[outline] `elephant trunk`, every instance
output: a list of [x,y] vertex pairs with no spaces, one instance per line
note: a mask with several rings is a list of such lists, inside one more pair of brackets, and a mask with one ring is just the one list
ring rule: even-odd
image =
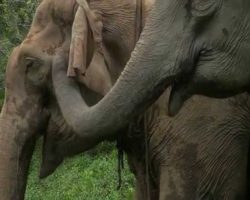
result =
[[34,148],[35,144],[40,129],[38,127],[43,127],[44,123],[44,119],[42,119],[43,114],[36,106],[35,102],[32,101],[32,97],[28,100],[12,97],[7,97],[3,106],[0,117],[0,189],[1,199],[8,200],[19,200],[24,199],[25,189],[27,180],[27,176],[30,162]]
[[130,59],[121,75],[116,83],[109,93],[97,104],[91,107],[87,107],[80,94],[77,84],[72,80],[66,77],[65,61],[60,63],[64,56],[54,62],[52,75],[55,91],[59,106],[66,121],[73,129],[77,134],[87,140],[97,142],[113,135],[118,130],[122,128],[137,115],[144,111],[148,107],[159,97],[169,84],[173,82],[184,70],[187,74],[193,67],[192,59],[196,56],[189,55],[190,49],[192,53],[193,41],[190,32],[190,27],[185,24],[186,13],[182,1],[157,1],[142,34]]

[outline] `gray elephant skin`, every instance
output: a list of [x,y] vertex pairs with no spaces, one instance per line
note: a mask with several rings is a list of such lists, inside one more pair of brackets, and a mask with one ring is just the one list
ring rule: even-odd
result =
[[[121,84],[128,83],[131,87],[142,86],[145,80],[150,82],[156,83],[154,79],[160,71],[156,69],[148,79],[142,73],[144,69],[138,67],[138,73],[131,73],[125,70],[114,89],[97,105],[86,109],[85,101],[90,106],[99,99],[88,89],[79,87],[75,82],[66,77],[66,69],[71,36],[71,28],[76,7],[75,0],[65,2],[44,0],[39,7],[33,22],[30,32],[21,45],[14,50],[10,57],[6,73],[6,94],[0,120],[0,158],[1,162],[0,171],[0,194],[3,199],[23,199],[27,176],[27,172],[35,141],[39,135],[45,133],[44,167],[48,162],[50,170],[44,172],[43,176],[49,175],[62,160],[64,156],[69,156],[91,148],[103,140],[122,137],[123,147],[128,156],[131,169],[135,174],[137,182],[137,199],[147,199],[149,194],[151,199],[248,199],[247,192],[248,157],[249,107],[248,95],[244,94],[225,100],[217,100],[204,97],[196,96],[189,101],[174,119],[167,116],[169,90],[162,94],[166,87],[157,89],[159,84],[149,84],[142,90],[121,89]],[[131,17],[135,9],[134,1],[121,1],[123,6],[111,7],[103,5],[109,4],[115,6],[112,0],[101,3],[97,1],[90,2],[90,8],[101,11],[103,18],[103,39],[110,59],[108,65],[113,84],[118,77],[129,58],[134,46],[133,36],[135,19]],[[130,60],[126,69],[134,67],[137,62],[149,73],[146,63],[159,62],[160,51],[154,51],[153,47],[160,46],[152,40],[151,50],[152,54],[146,57],[139,53],[138,59],[148,59],[135,61]],[[132,60],[137,58],[137,52],[147,53],[146,49],[141,51],[147,31],[151,31],[148,25],[132,56]],[[162,95],[150,108],[145,110],[161,93]],[[217,95],[217,90],[210,90],[209,95]],[[145,155],[145,137],[147,142],[148,155]],[[236,88],[233,93],[242,91],[242,86]],[[156,13],[159,4],[156,4],[152,13]],[[153,97],[148,96],[144,98],[145,92],[149,92]],[[130,109],[125,112],[121,111],[123,106]],[[120,17],[124,22],[114,20]],[[227,92],[226,83],[222,89]],[[142,95],[137,101],[135,95]],[[90,80],[99,81],[95,76]],[[53,95],[57,98],[60,110]],[[134,80],[124,78],[133,76]],[[152,23],[154,14],[148,24]],[[112,12],[118,8],[120,12]],[[148,158],[148,166],[144,164]],[[80,96],[80,90],[85,91]],[[139,117],[134,113],[141,113]],[[110,12],[114,15],[105,15]],[[146,168],[151,169],[149,174]],[[168,48],[172,51],[176,48]],[[166,6],[163,1],[162,7]]]
[[[202,1],[198,0],[182,1],[169,1],[157,0],[153,6],[141,36],[124,70],[112,89],[95,105],[89,108],[80,94],[77,84],[66,77],[66,69],[65,54],[55,60],[52,71],[52,76],[55,93],[62,114],[66,122],[76,135],[72,136],[67,142],[73,144],[81,140],[91,144],[107,138],[112,138],[120,130],[127,126],[131,120],[142,114],[167,88],[172,83],[172,89],[169,96],[169,100],[165,99],[165,104],[168,104],[166,111],[171,115],[176,115],[183,105],[184,101],[194,94],[203,94],[215,97],[226,97],[248,90],[250,80],[248,66],[250,59],[248,55],[250,42],[249,18],[250,2],[245,0],[238,1],[234,0],[214,0]],[[197,124],[207,124],[201,130],[206,133],[198,135],[198,129],[193,122],[188,127],[194,126],[193,133],[197,133],[196,137],[211,144],[205,137],[211,134],[222,136],[226,132],[222,140],[215,140],[220,143],[219,147],[224,147],[223,140],[229,136],[234,133],[232,125],[237,129],[242,125],[235,125],[236,118],[233,123],[226,120],[237,116],[236,112],[232,115],[228,109],[218,104],[229,105],[234,110],[234,106],[239,105],[238,110],[248,110],[239,108],[249,101],[241,100],[245,94],[237,98],[222,100],[215,100],[209,99],[205,105],[209,107],[208,111],[215,111],[224,117],[220,123],[220,117],[203,120],[203,115],[208,115],[207,110],[200,116],[199,112],[204,109],[199,107],[201,99],[193,105],[198,107],[180,115],[184,118],[178,122],[180,127],[186,117],[191,116]],[[207,199],[225,199],[229,198],[236,199],[246,199],[246,192],[236,192],[247,187],[246,174],[236,176],[243,178],[239,183],[238,189],[233,188],[234,194],[228,194],[222,190],[215,192],[221,186],[214,184],[202,185],[198,180],[195,192],[190,192],[194,197],[179,196],[180,192],[169,192],[176,191],[182,187],[171,187],[173,179],[167,177],[166,173],[160,186],[159,199],[165,199],[169,198],[174,199]],[[156,170],[159,178],[164,170],[160,168],[161,163],[158,163]],[[216,155],[220,155],[220,148],[211,147]],[[217,160],[212,156],[206,165],[209,170],[208,163]],[[170,132],[178,133],[180,128],[176,126],[176,130]],[[205,157],[212,154],[205,151]],[[166,157],[171,157],[173,153],[171,155],[164,153]],[[215,175],[216,179],[224,175]],[[203,188],[203,192],[199,192],[198,188]],[[191,175],[185,178],[191,180]],[[242,151],[237,157],[244,154]],[[188,131],[183,130],[188,136]],[[224,169],[219,173],[224,174]],[[74,102],[73,106],[68,102]],[[209,106],[215,106],[214,110]],[[168,136],[166,128],[164,132]],[[248,139],[242,140],[248,143]],[[242,166],[248,166],[242,162]],[[178,182],[182,178],[176,178]],[[59,148],[63,149],[64,144]],[[241,104],[236,102],[246,102]],[[231,187],[223,185],[227,188]],[[169,163],[164,165],[169,166]]]

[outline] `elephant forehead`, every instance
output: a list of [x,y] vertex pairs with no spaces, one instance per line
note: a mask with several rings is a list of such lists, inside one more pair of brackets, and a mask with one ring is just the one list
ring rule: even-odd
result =
[[23,49],[30,49],[39,48],[40,50],[47,51],[47,53],[51,55],[57,47],[61,46],[65,39],[65,33],[64,29],[68,27],[70,28],[73,22],[75,11],[77,7],[76,1],[74,0],[63,1],[59,0],[43,0],[41,4],[38,7],[33,19],[33,22],[27,35],[22,44],[22,47],[26,47]]
[[41,4],[38,7],[34,16],[33,21],[31,28],[29,32],[29,35],[40,31],[46,27],[52,21],[59,26],[72,25],[74,18],[74,16],[77,5],[75,0],[62,1],[60,0],[43,0]]
[[63,1],[60,0],[53,0],[52,3],[51,11],[52,19],[57,23],[58,21],[59,25],[71,25],[73,22],[75,13],[78,6],[78,5],[75,0],[70,0],[61,2]]

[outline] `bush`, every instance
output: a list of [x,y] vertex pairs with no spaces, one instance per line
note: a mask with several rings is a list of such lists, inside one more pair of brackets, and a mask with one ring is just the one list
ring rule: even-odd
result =
[[7,62],[7,58],[12,48],[21,42],[29,27],[31,23],[33,14],[39,0],[2,0],[0,3],[0,17],[1,15],[0,22],[0,107],[3,100],[4,92],[4,75],[5,67]]

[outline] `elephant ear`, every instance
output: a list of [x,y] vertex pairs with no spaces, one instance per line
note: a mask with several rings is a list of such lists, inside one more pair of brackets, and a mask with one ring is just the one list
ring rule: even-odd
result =
[[102,36],[102,23],[100,19],[89,7],[88,3],[84,0],[76,0],[79,6],[76,12],[74,21],[72,27],[72,38],[70,48],[69,60],[68,71],[68,76],[75,77],[77,73],[81,74],[85,74],[86,70],[92,59],[94,54],[95,49],[99,49],[101,52]]

